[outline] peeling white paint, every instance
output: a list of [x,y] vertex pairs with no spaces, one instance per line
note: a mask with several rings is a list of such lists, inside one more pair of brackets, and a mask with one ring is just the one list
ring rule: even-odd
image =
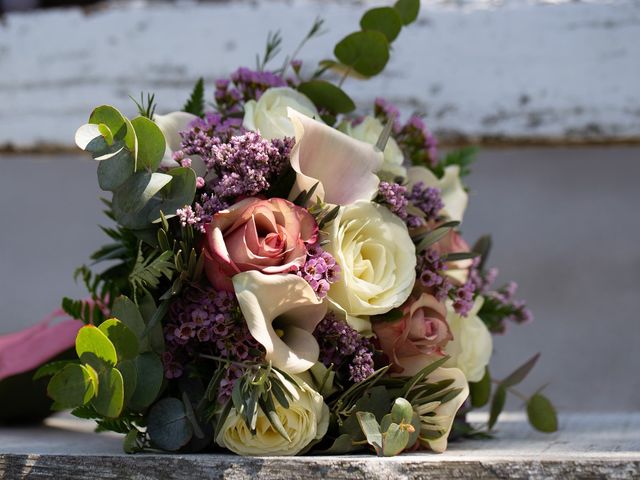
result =
[[[401,32],[385,74],[369,82],[348,81],[344,88],[364,107],[376,96],[384,96],[399,103],[405,111],[424,111],[432,128],[444,135],[537,140],[545,139],[610,140],[625,138],[640,139],[640,3],[630,0],[571,2],[564,0],[456,1],[434,0],[425,2],[419,23]],[[292,50],[317,14],[326,19],[330,32],[307,47],[302,56],[311,64],[330,55],[335,41],[356,28],[364,6],[360,3],[305,0],[281,1],[272,0],[263,2],[182,3],[178,6],[140,2],[121,4],[88,15],[77,9],[8,15],[0,29],[0,144],[29,148],[41,143],[71,147],[75,128],[85,121],[93,105],[112,103],[131,115],[135,111],[128,95],[137,96],[140,91],[154,91],[164,112],[182,106],[196,78],[205,76],[211,96],[213,80],[242,65],[252,66],[269,30],[280,28],[285,38],[284,51]]]

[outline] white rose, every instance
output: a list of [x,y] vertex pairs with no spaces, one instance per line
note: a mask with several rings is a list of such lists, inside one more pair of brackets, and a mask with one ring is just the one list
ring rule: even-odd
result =
[[[393,180],[396,176],[405,178],[407,175],[407,169],[403,166],[404,160],[404,156],[397,143],[392,137],[390,137],[383,152],[383,164],[379,172],[384,177],[389,180]],[[377,119],[371,116],[366,116],[362,122],[355,126],[353,126],[349,123],[344,124],[343,129],[347,135],[375,146],[385,126]]]
[[329,421],[329,410],[321,395],[304,382],[298,378],[299,385],[294,385],[282,376],[281,380],[293,397],[287,410],[276,402],[276,413],[291,441],[289,442],[275,430],[262,410],[258,410],[255,436],[252,434],[241,416],[232,408],[217,436],[216,443],[240,455],[266,456],[277,455],[295,455],[299,453],[313,441],[321,439],[327,432]]
[[386,208],[377,204],[361,201],[342,208],[333,222],[329,225],[329,242],[325,247],[335,258],[341,269],[340,280],[332,285],[328,294],[331,301],[347,313],[347,321],[356,329],[363,332],[363,324],[353,324],[350,317],[355,316],[383,314],[400,305],[408,298],[414,285],[416,261],[415,248],[404,222]]
[[478,296],[473,307],[466,317],[457,314],[449,302],[447,320],[453,336],[453,340],[449,342],[445,348],[445,353],[451,357],[444,366],[459,368],[464,374],[469,382],[477,382],[481,380],[484,374],[485,368],[488,364],[491,356],[493,347],[491,334],[484,323],[477,315],[484,302],[484,297]]
[[319,114],[315,106],[308,97],[290,87],[279,87],[266,90],[257,102],[253,100],[246,102],[243,123],[243,127],[249,130],[258,131],[262,137],[269,139],[289,137],[295,137],[294,127],[289,118],[287,108],[291,108],[307,116],[320,120]]
[[417,166],[409,168],[407,174],[409,190],[418,182],[422,182],[425,187],[434,187],[439,189],[444,206],[442,213],[450,218],[451,220],[462,221],[468,201],[468,195],[460,179],[460,169],[458,165],[452,165],[445,168],[443,177],[439,180],[428,168]]

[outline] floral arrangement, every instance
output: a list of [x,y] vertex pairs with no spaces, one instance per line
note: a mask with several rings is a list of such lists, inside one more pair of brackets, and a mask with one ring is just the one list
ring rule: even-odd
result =
[[[484,236],[471,248],[458,231],[469,198],[463,182],[473,157],[471,148],[439,156],[437,143],[418,114],[403,122],[398,108],[379,98],[363,116],[343,88],[345,80],[361,81],[381,73],[389,58],[390,46],[402,29],[417,19],[419,0],[399,0],[394,6],[370,9],[361,19],[360,28],[335,45],[334,57],[309,70],[298,58],[299,48],[278,68],[270,68],[280,49],[280,35],[271,35],[254,71],[244,67],[215,83],[215,109],[207,111],[202,78],[181,112],[158,115],[153,94],[139,99],[137,117],[130,120],[112,106],[99,106],[76,134],[76,144],[94,157],[100,189],[112,193],[104,212],[115,224],[101,228],[113,242],[99,249],[90,259],[108,266],[98,272],[84,265],[76,272],[90,291],[88,300],[63,299],[63,311],[84,323],[75,336],[76,358],[48,363],[35,376],[52,376],[47,387],[56,409],[71,408],[75,416],[97,420],[98,429],[124,433],[124,450],[202,451],[223,448],[241,455],[295,455],[313,451],[334,454],[368,451],[387,456],[418,449],[444,452],[449,438],[486,436],[497,420],[509,391],[524,399],[531,424],[540,431],[555,431],[557,424],[554,408],[540,390],[528,398],[513,389],[537,362],[537,354],[502,381],[491,378],[488,367],[492,351],[492,334],[504,333],[508,323],[525,323],[532,318],[524,303],[514,299],[516,284],[493,288],[497,270],[486,267],[491,240]],[[491,403],[487,428],[468,424],[465,413]],[[317,19],[299,47],[322,32],[322,21]]]

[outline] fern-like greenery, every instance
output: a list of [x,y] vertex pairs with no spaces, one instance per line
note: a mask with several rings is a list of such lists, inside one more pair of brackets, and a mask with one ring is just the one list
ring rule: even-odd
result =
[[158,255],[152,255],[145,257],[142,250],[142,245],[140,244],[135,265],[128,278],[133,292],[133,299],[137,298],[137,291],[140,289],[157,289],[163,276],[170,280],[175,269],[175,263],[171,261],[173,257],[173,252],[169,251],[164,251]]
[[196,83],[192,92],[188,100],[184,106],[182,111],[187,112],[200,117],[204,116],[205,101],[204,96],[204,82],[202,76]]

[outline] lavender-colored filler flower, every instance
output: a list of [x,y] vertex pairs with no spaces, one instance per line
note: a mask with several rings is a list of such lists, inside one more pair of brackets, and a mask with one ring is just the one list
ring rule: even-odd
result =
[[363,381],[374,373],[373,353],[374,349],[372,342],[361,335],[347,324],[338,320],[334,313],[330,312],[317,326],[314,335],[320,346],[320,361],[327,367],[333,365],[335,370],[348,372],[349,380],[356,383]]

